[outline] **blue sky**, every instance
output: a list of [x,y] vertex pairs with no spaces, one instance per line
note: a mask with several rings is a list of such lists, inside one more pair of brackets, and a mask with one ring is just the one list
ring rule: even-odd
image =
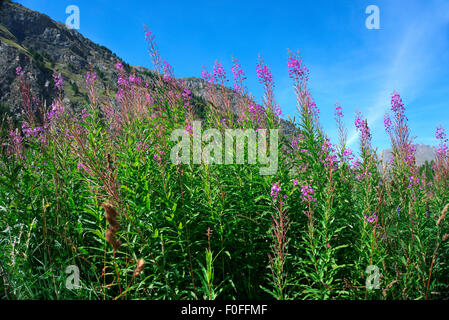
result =
[[[338,101],[342,106],[352,148],[357,148],[358,142],[354,129],[354,114],[358,108],[367,119],[373,134],[373,145],[380,149],[389,147],[389,140],[383,128],[384,110],[389,109],[391,92],[399,92],[405,104],[410,127],[416,143],[436,144],[435,131],[440,123],[449,131],[449,0],[347,0],[243,1],[183,1],[49,0],[23,0],[18,2],[32,9],[45,13],[55,20],[64,22],[68,16],[65,12],[67,5],[77,5],[80,10],[80,32],[93,41],[109,48],[131,65],[141,65],[151,68],[151,62],[148,56],[142,26],[146,23],[153,31],[163,59],[173,65],[176,77],[193,76],[200,77],[203,66],[210,70],[216,60],[221,61],[230,77],[233,55],[238,58],[248,79],[247,86],[258,99],[262,99],[262,89],[257,80],[256,60],[259,53],[272,71],[276,89],[276,96],[284,115],[297,116],[295,95],[287,69],[287,49],[299,49],[310,72],[310,88],[320,111],[320,121],[331,138],[335,143],[334,103]],[[364,10],[370,4],[380,8],[380,30],[369,30],[364,26],[367,15]]]

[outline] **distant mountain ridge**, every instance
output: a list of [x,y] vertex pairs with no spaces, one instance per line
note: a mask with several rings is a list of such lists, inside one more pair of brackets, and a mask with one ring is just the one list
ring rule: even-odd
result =
[[[430,163],[431,161],[435,159],[437,148],[433,146],[427,145],[420,143],[422,144],[415,144],[416,149],[415,156],[415,161],[418,166],[419,166],[423,165],[426,161]],[[383,162],[385,163],[391,160],[392,158],[392,149],[385,149],[383,152]]]

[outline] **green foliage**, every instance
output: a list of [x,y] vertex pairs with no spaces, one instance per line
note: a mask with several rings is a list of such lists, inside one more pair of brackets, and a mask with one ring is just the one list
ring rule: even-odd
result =
[[72,81],[74,82],[71,82],[71,88],[75,96],[79,94],[80,94],[79,88],[78,87],[76,83],[77,82]]
[[32,47],[31,47],[27,49],[30,53],[31,54],[33,63],[37,68],[42,70],[45,69],[45,58],[43,54],[36,50]]
[[[447,183],[427,183],[411,188],[404,168],[395,165],[390,176],[377,170],[378,163],[376,151],[361,147],[359,164],[355,165],[343,157],[344,144],[334,151],[316,118],[303,107],[297,125],[300,138],[281,136],[278,149],[279,161],[278,170],[274,176],[261,176],[258,170],[263,164],[175,164],[169,158],[174,143],[169,136],[174,129],[183,128],[194,117],[183,99],[173,99],[173,91],[181,96],[182,88],[157,87],[153,89],[136,86],[125,91],[120,113],[89,90],[87,113],[81,117],[60,111],[44,127],[42,135],[31,136],[21,132],[22,141],[17,142],[9,131],[2,134],[0,175],[0,299],[348,299],[419,299],[446,298],[449,248],[447,239],[448,225],[441,212],[449,201]],[[248,129],[262,127],[277,128],[274,116],[271,123],[256,123],[247,111],[241,122],[227,118],[230,127]],[[218,106],[212,106],[203,123],[204,128],[225,129]],[[72,265],[79,267],[80,289],[66,288],[66,268]],[[372,264],[380,270],[379,288],[367,288],[367,268]],[[429,163],[421,169],[429,181],[434,175]],[[35,119],[27,123],[35,130],[43,124]],[[315,190],[311,198],[305,197],[305,185]],[[151,94],[155,101],[140,99],[145,94]],[[278,194],[270,194],[274,185],[281,187]],[[374,212],[377,218],[374,223],[367,220]],[[340,158],[328,164],[333,155]],[[62,97],[54,103],[61,107]],[[72,83],[72,90],[77,93],[76,84]]]

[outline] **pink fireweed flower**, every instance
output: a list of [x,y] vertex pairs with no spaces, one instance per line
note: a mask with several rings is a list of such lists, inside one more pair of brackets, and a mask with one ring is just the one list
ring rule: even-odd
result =
[[122,102],[124,98],[124,91],[123,89],[119,89],[116,94],[116,97],[117,101]]
[[48,113],[48,117],[47,115],[48,120],[52,120],[51,119],[60,117],[64,112],[65,109],[61,101],[59,100],[57,100],[52,103],[51,108]]
[[22,126],[22,131],[26,138],[34,138],[38,140],[36,141],[43,142],[41,143],[45,142],[44,129],[46,129],[39,126],[35,126],[34,128],[29,125],[28,122],[23,122],[21,128]]
[[193,129],[192,125],[187,123],[184,128],[185,129],[185,133],[188,134],[193,134]]
[[288,49],[288,62],[287,64],[289,73],[289,77],[293,79],[298,105],[300,112],[305,114],[309,116],[313,121],[318,121],[319,110],[316,105],[307,86],[307,83],[309,79],[309,72],[307,68],[303,65],[302,59],[299,53],[294,54]]
[[409,145],[407,149],[406,158],[406,162],[412,164],[415,158],[416,146],[414,145]]
[[24,74],[24,73],[21,66],[20,65],[16,67],[16,75],[19,76],[23,76]]
[[83,110],[82,108],[81,114],[81,118],[83,123],[86,123],[86,117],[87,119],[90,115],[85,108]]
[[55,87],[56,88],[61,91],[64,89],[64,84],[62,78],[60,74],[54,73],[53,76],[54,83]]
[[204,69],[204,66],[202,72],[202,77],[205,81],[209,82],[210,74],[207,70]]
[[[117,81],[118,85],[122,86],[126,86],[125,87],[129,85],[129,82],[127,78],[120,74],[118,77]],[[130,75],[130,80],[132,79]]]
[[133,73],[134,74],[129,75],[128,80],[129,78],[129,83],[133,83],[137,85],[141,85],[143,81],[142,78],[141,78],[137,76]]
[[153,35],[151,30],[147,28],[145,28],[145,34],[144,32],[145,38],[145,40],[148,41],[153,41],[154,39],[154,35]]
[[300,147],[298,143],[298,140],[296,139],[292,139],[291,144],[292,149],[294,150],[298,150]]
[[343,114],[343,110],[339,102],[335,103],[334,117],[337,126],[338,136],[340,143],[340,145],[344,147],[346,143],[347,137],[347,131],[345,127],[343,119],[344,115]]
[[226,81],[226,73],[221,63],[217,61],[213,67],[213,74],[215,78],[216,79],[218,79],[223,83],[225,79]]
[[408,180],[409,182],[409,188],[413,187],[411,186],[415,186],[419,185],[420,181],[419,177],[416,176],[412,174],[409,178]]
[[358,110],[356,113],[356,118],[354,123],[357,130],[361,133],[362,139],[362,144],[366,146],[368,146],[371,139],[371,136],[367,121],[368,120],[363,120],[361,114]]
[[116,70],[119,72],[125,71],[124,70],[124,69],[123,65],[121,61],[117,61],[117,63],[115,65]]
[[14,145],[18,145],[22,143],[22,136],[20,134],[17,129],[15,131],[11,130],[9,133],[9,134],[11,141]]
[[314,101],[310,101],[309,105],[308,106],[311,114],[318,114],[319,112],[319,110]]
[[33,131],[33,130],[29,125],[27,122],[23,122],[21,128],[22,126],[22,131],[25,136],[26,137],[30,137],[32,135]]
[[443,156],[447,154],[448,154],[449,147],[445,144],[444,144],[438,148],[437,153],[439,156]]
[[86,76],[86,80],[85,78],[86,84],[86,89],[89,89],[89,86],[93,85],[96,79],[97,75],[97,73],[96,72],[90,73],[88,72]]
[[365,224],[370,223],[376,223],[378,218],[377,219],[377,215],[373,212],[369,217],[365,214],[364,215],[364,222]]
[[276,107],[274,113],[277,117],[281,117],[282,113],[282,111],[280,107]]
[[356,160],[355,158],[352,162],[352,166],[354,170],[361,169],[362,166],[361,161],[361,160],[357,158]]
[[325,154],[330,152],[334,152],[335,151],[335,147],[330,142],[329,138],[326,137],[323,141],[320,152],[321,154]]
[[[124,93],[124,89],[122,88],[128,88],[130,83],[129,82],[124,69],[123,64],[119,61],[118,61],[115,66],[118,73],[117,83],[118,85],[117,98],[119,101],[122,100]],[[133,79],[130,75],[129,80],[133,80]]]
[[330,142],[328,138],[326,137],[323,141],[321,148],[320,153],[326,156],[324,164],[325,165],[325,169],[330,169],[334,167],[334,163],[338,162],[337,161],[337,156],[331,153],[335,152],[335,148]]
[[258,78],[260,83],[272,87],[273,85],[272,73],[270,71],[267,66],[267,64],[266,66],[260,58],[259,61],[257,63],[257,67],[256,69]]
[[33,130],[29,125],[27,122],[23,122],[21,128],[22,126],[22,132],[24,133],[25,137],[30,137],[32,135],[33,131]]
[[386,111],[384,118],[384,124],[386,132],[389,133],[391,132],[391,128],[392,124],[390,117]]
[[184,101],[189,101],[191,98],[191,92],[190,90],[185,88],[182,93],[182,98],[183,96]]
[[371,176],[372,174],[372,172],[371,171],[367,169],[364,169],[362,170],[358,173],[355,175],[355,177],[357,180],[361,180]]
[[216,79],[215,75],[209,73],[207,70],[203,69],[202,72],[202,76],[204,80],[211,84],[215,84],[217,79]]
[[251,116],[252,120],[257,122],[261,122],[265,114],[265,110],[264,109],[261,105],[257,104],[249,104],[248,106],[248,110]]
[[392,97],[391,100],[391,108],[395,115],[395,118],[399,121],[401,121],[405,119],[405,114],[404,116],[405,109],[404,104],[403,106],[402,100],[399,94],[395,92],[394,92]]
[[313,99],[310,95],[308,95],[305,102],[305,109],[309,115],[313,118],[318,119],[320,111]]
[[164,80],[170,80],[174,78],[174,71],[173,67],[168,63],[169,62],[163,61],[163,76]]
[[8,135],[9,137],[9,143],[7,142],[2,143],[2,146],[5,147],[9,155],[15,155],[21,159],[26,159],[26,157],[23,151],[23,147],[22,143],[23,139],[18,131],[17,127],[14,132],[14,130],[10,130]]
[[243,81],[246,80],[245,74],[244,73],[237,59],[233,57],[233,62],[232,71],[234,80],[233,83],[233,90],[237,92],[243,90],[242,85]]
[[272,185],[271,192],[270,194],[273,200],[275,200],[279,194],[280,190],[281,192],[281,188],[278,184],[274,183]]
[[310,185],[306,184],[302,186],[301,187],[301,200],[304,202],[308,202],[308,203],[312,202],[316,202],[316,198],[313,197],[314,193],[314,191],[312,187]]
[[[448,161],[449,155],[448,141],[447,136],[442,126],[440,124],[436,132],[436,138],[440,140],[440,144],[437,150],[437,157],[435,165],[435,173],[439,168],[443,168]],[[439,173],[438,176],[440,175]]]
[[337,156],[331,153],[335,152],[335,148],[328,138],[326,137],[323,141],[321,148],[320,153],[326,156],[324,166],[325,164],[325,169],[331,169],[337,161]]
[[335,105],[335,109],[334,114],[336,119],[340,119],[339,118],[343,117],[343,114],[341,105],[337,102]]
[[149,150],[149,148],[145,142],[139,141],[137,144],[137,152],[141,153],[145,152]]
[[293,186],[297,186],[298,184],[298,180],[294,179],[292,180]]
[[336,155],[328,154],[326,157],[324,165],[325,165],[325,169],[332,169],[337,161],[337,157]]
[[290,52],[289,51],[289,56],[287,65],[288,67],[289,77],[294,79],[307,81],[309,76],[309,70],[303,65],[303,61],[301,55],[300,57],[299,53],[295,55]]
[[147,43],[148,48],[148,52],[152,61],[153,66],[155,70],[158,74],[162,74],[162,70],[159,51],[156,43],[154,40],[154,36],[151,30],[146,26],[144,26],[145,35],[145,39]]
[[355,157],[353,151],[349,149],[345,149],[342,154],[343,156],[343,160],[346,162],[350,163],[354,158]]
[[159,152],[155,153],[153,157],[155,161],[161,162],[160,161],[162,160],[162,156],[166,153],[165,152],[160,150],[161,151],[157,151]]
[[447,136],[443,127],[441,125],[437,128],[436,135],[436,139],[441,140],[445,140]]
[[248,111],[253,114],[257,114],[260,110],[263,110],[260,105],[256,104],[256,105],[251,104],[249,105],[248,106]]
[[280,113],[281,115],[281,110],[275,101],[274,90],[274,84],[272,74],[267,66],[259,54],[258,58],[256,68],[258,78],[260,83],[264,85],[264,92],[265,90],[264,99],[264,106],[267,111],[269,116],[273,115],[275,118],[279,119]]
[[356,114],[356,118],[354,123],[357,129],[358,129],[363,126],[363,122],[361,118],[361,115],[357,110]]

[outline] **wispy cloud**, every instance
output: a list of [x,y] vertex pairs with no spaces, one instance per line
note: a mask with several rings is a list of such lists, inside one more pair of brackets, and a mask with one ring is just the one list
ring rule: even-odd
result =
[[[444,44],[440,41],[449,22],[449,15],[437,12],[442,10],[440,1],[437,6],[433,6],[430,10],[423,12],[418,16],[409,17],[406,21],[398,21],[405,27],[403,31],[393,38],[401,39],[394,50],[394,54],[389,64],[386,68],[386,75],[384,79],[378,79],[384,82],[377,94],[377,98],[373,105],[362,108],[361,112],[367,112],[366,117],[373,132],[379,127],[379,119],[382,119],[389,105],[389,99],[394,89],[398,91],[402,96],[406,97],[406,101],[410,103],[422,93],[433,72],[436,67],[433,63],[435,57],[439,55],[444,48]],[[353,130],[348,141],[349,146],[357,140],[358,136],[357,132]]]

